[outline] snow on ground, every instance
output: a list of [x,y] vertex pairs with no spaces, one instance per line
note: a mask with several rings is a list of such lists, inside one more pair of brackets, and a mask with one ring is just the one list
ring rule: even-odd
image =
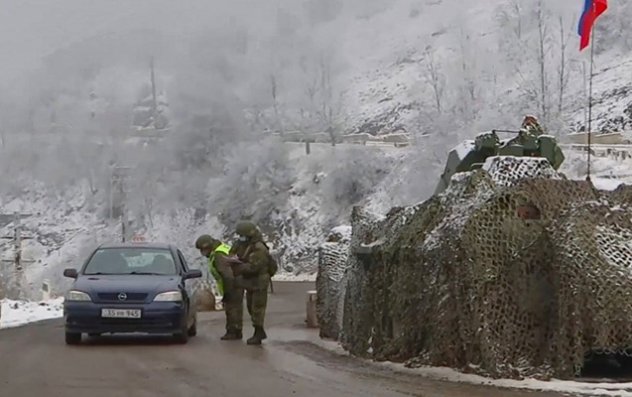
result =
[[[622,383],[590,382],[558,380],[544,381],[532,379],[517,380],[507,379],[493,379],[471,374],[462,373],[448,367],[434,367],[406,368],[403,364],[388,362],[370,362],[374,365],[385,367],[397,372],[423,376],[428,378],[453,382],[485,385],[503,388],[509,388],[566,393],[571,393],[576,395],[605,396],[632,397],[632,382]],[[343,356],[350,356],[348,352],[343,349],[339,343],[330,340],[314,339],[313,343],[324,349]]]
[[0,329],[5,328],[15,327],[38,321],[50,319],[59,318],[63,316],[63,298],[55,299],[37,302],[9,300],[7,299],[0,301]]
[[[591,179],[596,188],[604,190],[613,190],[622,184],[628,184],[632,185],[632,159],[617,160],[607,157],[593,157],[591,159]],[[587,155],[583,153],[569,150],[564,153],[566,158],[560,169],[569,179],[580,180],[584,180],[587,172]]]
[[[632,90],[627,78],[632,72],[632,59],[629,58],[629,54],[621,54],[615,53],[602,55],[600,61],[595,66],[595,75],[593,81],[593,91],[594,95],[592,111],[593,122],[591,126],[593,131],[599,131],[603,129],[620,131],[624,129],[629,130],[632,126],[632,121],[630,117],[630,105],[629,94]],[[574,87],[573,102],[568,106],[577,109],[573,118],[576,123],[585,123],[585,117],[585,96],[582,91],[583,87]]]
[[619,186],[622,184],[626,184],[622,181],[617,179],[599,178],[592,178],[593,185],[598,189],[601,190],[610,190],[610,191],[614,190]]
[[305,274],[299,274],[297,275],[289,273],[277,273],[272,279],[272,281],[287,282],[315,282],[316,278],[316,273],[309,274],[303,273]]

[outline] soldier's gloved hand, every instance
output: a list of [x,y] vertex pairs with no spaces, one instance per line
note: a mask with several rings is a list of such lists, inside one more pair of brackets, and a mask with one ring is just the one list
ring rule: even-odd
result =
[[244,278],[252,278],[258,275],[260,273],[251,265],[246,263],[242,270],[242,274]]

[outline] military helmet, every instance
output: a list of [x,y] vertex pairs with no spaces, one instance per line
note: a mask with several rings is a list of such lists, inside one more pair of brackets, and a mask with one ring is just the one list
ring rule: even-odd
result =
[[525,127],[529,125],[537,125],[538,123],[537,119],[535,116],[531,115],[526,115],[523,120],[522,126]]
[[258,231],[257,227],[254,223],[247,221],[240,221],[236,226],[236,233],[240,236],[248,237],[250,238],[254,237],[257,233]]
[[197,249],[214,248],[217,244],[218,246],[219,241],[213,238],[209,235],[204,234],[206,235],[202,235],[196,240],[195,245]]

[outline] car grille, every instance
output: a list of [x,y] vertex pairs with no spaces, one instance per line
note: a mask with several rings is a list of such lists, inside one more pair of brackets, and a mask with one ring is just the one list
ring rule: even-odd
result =
[[119,300],[119,292],[115,293],[98,293],[97,295],[99,300],[103,302],[118,302],[125,303],[144,302],[149,294],[145,293],[125,293],[128,297],[124,300]]
[[96,330],[103,329],[116,330],[113,332],[137,332],[140,330],[149,330],[170,329],[178,326],[178,319],[168,317],[133,319],[107,319],[103,318],[95,319],[87,319],[70,317],[66,320],[68,325],[84,329],[92,329]]
[[128,326],[132,327],[141,324],[145,327],[170,327],[175,324],[167,318],[153,318],[149,319],[145,318],[141,319],[106,319],[102,318],[98,320],[98,324],[102,325],[121,326]]

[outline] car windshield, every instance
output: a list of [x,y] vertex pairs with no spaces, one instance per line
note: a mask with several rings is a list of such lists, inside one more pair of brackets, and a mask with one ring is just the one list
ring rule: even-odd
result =
[[155,275],[173,275],[177,274],[176,267],[171,252],[167,249],[139,247],[126,247],[122,248],[106,248],[98,249],[85,267],[84,274],[89,275],[97,275],[101,274],[106,275],[140,275],[144,274]]

